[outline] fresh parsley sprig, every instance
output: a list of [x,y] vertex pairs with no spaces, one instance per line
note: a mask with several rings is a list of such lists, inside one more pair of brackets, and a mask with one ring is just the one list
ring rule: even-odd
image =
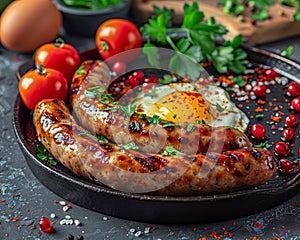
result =
[[[162,9],[154,7],[156,14],[151,17],[146,24],[141,27],[140,31],[147,40],[143,47],[143,52],[147,57],[150,64],[156,67],[160,66],[160,58],[159,51],[151,41],[154,40],[158,43],[164,45],[169,45],[176,53],[170,58],[169,65],[170,70],[183,77],[187,76],[193,79],[198,78],[204,71],[199,62],[211,61],[218,71],[221,73],[231,70],[235,73],[240,73],[245,70],[247,53],[239,48],[242,43],[240,35],[231,41],[226,41],[222,46],[217,46],[214,38],[224,36],[228,31],[225,26],[215,23],[214,18],[209,18],[205,23],[205,16],[203,12],[199,10],[198,2],[196,1],[190,5],[187,3],[184,4],[184,15],[182,25],[178,27],[172,27],[172,19],[175,12],[166,8]],[[187,38],[178,38],[183,35]]]

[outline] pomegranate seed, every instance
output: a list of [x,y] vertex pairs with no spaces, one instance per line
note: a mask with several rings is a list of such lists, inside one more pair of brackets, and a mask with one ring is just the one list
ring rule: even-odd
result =
[[286,117],[285,120],[285,126],[290,127],[296,125],[297,121],[297,119],[295,115],[290,115]]
[[260,124],[254,124],[252,127],[251,132],[254,137],[259,139],[264,137],[266,133],[266,130],[264,126]]
[[158,83],[158,78],[155,76],[150,76],[144,79],[145,84],[146,83]]
[[277,77],[279,77],[279,74],[273,69],[267,69],[265,73],[267,78],[270,80],[272,80]]
[[52,229],[51,223],[49,219],[45,217],[42,217],[39,221],[39,225],[41,230],[44,232],[49,233],[53,232],[53,227]]
[[300,97],[296,97],[298,98],[294,98],[291,102],[291,106],[293,110],[300,111]]
[[258,85],[254,87],[253,90],[254,94],[258,97],[262,97],[266,96],[266,92],[267,88],[265,85]]
[[112,70],[118,74],[121,74],[125,72],[127,67],[125,63],[123,62],[115,62],[113,66],[112,65]]
[[289,154],[289,145],[288,147],[287,143],[283,142],[277,142],[274,148],[276,154],[281,155],[279,156],[284,156]]
[[282,172],[289,173],[293,170],[293,162],[288,159],[282,158],[284,159],[280,159],[279,164],[279,168]]
[[292,97],[296,97],[300,96],[300,85],[296,82],[292,82],[288,84],[287,91],[287,95]]
[[291,140],[294,136],[295,132],[293,128],[289,127],[285,129],[284,129],[282,133],[282,137],[283,137],[287,140]]

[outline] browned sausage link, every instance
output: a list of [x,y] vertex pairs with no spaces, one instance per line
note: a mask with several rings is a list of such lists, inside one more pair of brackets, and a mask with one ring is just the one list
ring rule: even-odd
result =
[[218,127],[216,128],[201,124],[197,124],[190,130],[187,124],[182,124],[178,127],[164,127],[161,123],[157,125],[151,124],[148,117],[142,117],[138,114],[133,114],[128,123],[125,113],[116,105],[103,103],[97,99],[92,99],[85,94],[87,89],[97,86],[106,86],[110,80],[108,67],[103,62],[97,61],[87,61],[82,64],[82,73],[76,73],[73,79],[71,94],[71,103],[73,107],[74,113],[79,121],[85,128],[94,133],[105,136],[112,141],[123,144],[134,142],[145,152],[157,153],[163,151],[166,146],[174,146],[175,148],[188,154],[203,153],[209,151],[207,150],[221,152],[227,150],[245,147],[250,147],[251,145],[246,135],[241,131],[231,128]]
[[63,101],[50,99],[40,102],[35,108],[33,119],[37,132],[37,136],[50,153],[65,166],[80,176],[91,178],[118,190],[133,192],[151,192],[159,194],[184,195],[189,194],[205,194],[231,191],[240,187],[251,187],[263,184],[272,177],[276,169],[271,153],[265,149],[247,148],[224,152],[224,154],[213,153],[190,155],[181,154],[164,156],[159,154],[147,154],[134,151],[124,151],[118,146],[108,143],[100,143],[95,136],[82,134],[87,131],[78,125],[73,119]]

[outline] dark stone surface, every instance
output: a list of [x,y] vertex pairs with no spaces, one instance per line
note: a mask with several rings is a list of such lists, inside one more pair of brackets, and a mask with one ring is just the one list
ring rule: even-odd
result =
[[[22,62],[31,58],[33,54],[21,54],[7,50],[0,46],[0,239],[9,239],[13,240],[20,239],[63,239],[72,234],[75,238],[81,234],[86,240],[139,239],[157,240],[178,239],[217,239],[252,239],[256,236],[260,239],[273,239],[277,237],[281,239],[299,239],[300,233],[300,193],[281,205],[258,214],[222,222],[181,225],[165,225],[151,224],[120,219],[94,212],[70,203],[71,207],[67,212],[63,211],[63,206],[56,202],[64,200],[45,188],[31,172],[27,165],[14,135],[12,127],[12,107],[18,92],[15,72]],[[261,47],[279,53],[290,45],[294,45],[295,51],[291,58],[300,61],[300,38],[296,37],[278,42],[262,45]],[[67,36],[63,36],[66,41],[76,46],[79,51],[94,47],[94,39],[78,38]],[[55,232],[49,234],[40,232],[37,223],[42,216],[48,217],[52,221]],[[63,225],[59,223],[68,214],[73,220],[77,219],[81,222],[81,226],[71,225]],[[50,217],[51,213],[56,214],[55,219]],[[149,234],[146,232],[150,228]]]

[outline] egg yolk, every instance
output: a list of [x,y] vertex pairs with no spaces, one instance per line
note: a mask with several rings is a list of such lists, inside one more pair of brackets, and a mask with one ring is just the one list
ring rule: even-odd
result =
[[176,91],[165,96],[160,99],[155,105],[155,115],[157,115],[163,120],[172,121],[170,122],[178,123],[183,122],[194,123],[198,121],[208,123],[210,122],[210,116],[207,103],[204,99],[201,94],[194,92],[184,92]]

